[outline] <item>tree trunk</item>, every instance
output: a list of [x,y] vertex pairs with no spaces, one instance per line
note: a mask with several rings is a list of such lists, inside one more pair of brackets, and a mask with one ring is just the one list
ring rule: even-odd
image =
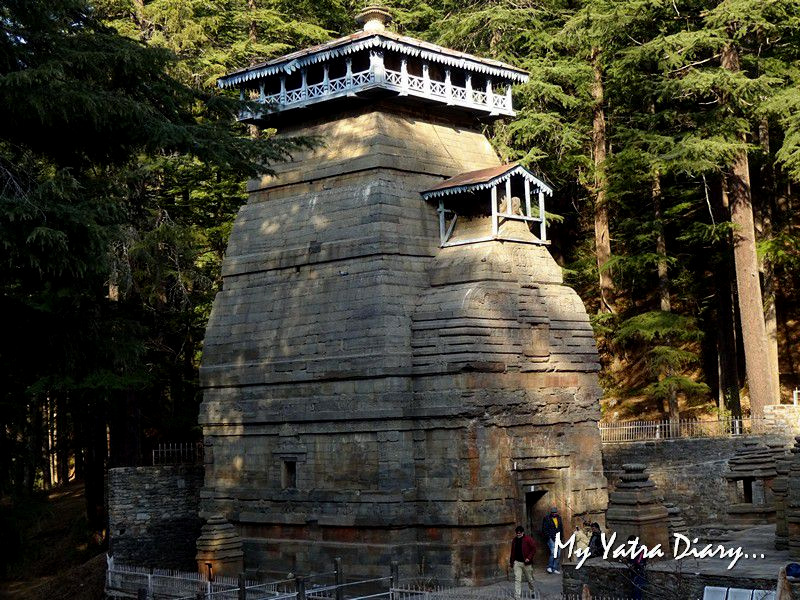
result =
[[151,32],[149,31],[149,27],[146,21],[144,13],[144,0],[133,0],[133,9],[132,19],[136,27],[139,31],[141,41],[146,41],[149,39]]
[[69,456],[72,445],[72,439],[68,425],[68,409],[67,404],[68,400],[67,396],[63,394],[59,394],[56,399],[56,418],[55,443],[57,466],[57,479],[62,484],[69,482]]
[[[248,31],[248,37],[250,42],[254,44],[258,41],[258,28],[256,20],[252,19],[249,24]],[[250,11],[254,11],[257,9],[256,0],[248,0],[248,8]]]
[[[665,312],[671,312],[671,306],[669,290],[668,267],[666,244],[662,220],[663,216],[661,204],[662,196],[660,175],[657,170],[653,175],[651,189],[655,221],[657,230],[656,251],[658,257],[657,266],[660,309]],[[671,386],[668,398],[669,421],[678,422],[680,417],[677,391]],[[665,369],[664,378],[670,375]]]
[[49,393],[45,397],[42,405],[43,419],[43,442],[42,446],[43,454],[43,485],[45,489],[51,489],[55,483],[53,455],[53,424],[52,399]]
[[[775,195],[774,180],[774,175],[770,158],[769,123],[763,118],[759,124],[758,132],[759,142],[766,157],[761,169],[761,186],[757,206],[755,230],[757,242],[771,239],[773,234],[772,225],[773,204]],[[763,284],[763,292],[765,307],[765,324],[770,365],[770,371],[775,374],[772,382],[773,388],[771,392],[777,403],[780,403],[780,376],[777,331],[777,317],[775,301],[775,279],[770,262],[764,258],[760,258],[759,267]]]
[[[718,343],[720,370],[721,374],[720,385],[726,406],[734,418],[742,417],[740,397],[740,387],[736,311],[736,301],[734,284],[735,276],[730,255],[727,248],[722,258],[722,262],[715,271],[717,295]],[[728,193],[726,180],[722,176],[721,181],[721,219],[730,220]]]
[[111,414],[109,422],[110,434],[109,467],[133,467],[142,465],[142,459],[140,439],[140,409],[136,392],[131,389],[121,393],[110,409]]
[[671,312],[671,306],[669,289],[668,266],[665,236],[663,228],[662,217],[663,217],[661,204],[662,196],[660,179],[660,175],[657,171],[653,176],[652,187],[652,195],[657,232],[656,251],[658,256],[657,269],[659,284],[659,290],[660,310],[667,312]]
[[85,486],[85,495],[88,525],[94,531],[98,532],[106,529],[105,503],[105,478],[107,450],[107,436],[105,415],[95,399],[89,402],[85,426]]
[[594,103],[593,110],[593,131],[592,136],[595,171],[595,209],[594,214],[596,257],[599,273],[600,299],[600,312],[616,312],[613,301],[614,287],[610,271],[605,267],[611,256],[610,233],[606,188],[605,165],[607,155],[606,150],[606,125],[603,105],[604,101],[604,93],[602,71],[600,64],[600,48],[593,48],[591,58],[594,75],[594,79],[591,92]]
[[[248,31],[248,38],[251,44],[255,45],[258,40],[258,23],[254,18],[249,22]],[[259,137],[259,127],[254,124],[247,124],[248,132],[251,138],[256,139]],[[257,10],[256,0],[248,0],[248,8],[251,12]],[[263,59],[257,56],[253,55],[250,61],[251,66],[255,65]]]
[[[732,222],[735,226],[734,237],[734,258],[747,378],[749,391],[752,417],[757,418],[763,417],[764,407],[777,400],[772,395],[774,374],[770,370],[769,352],[767,342],[755,239],[748,159],[746,151],[743,147],[734,157],[727,178]],[[721,63],[723,68],[732,71],[739,71],[739,58],[737,50],[730,43],[722,49]]]

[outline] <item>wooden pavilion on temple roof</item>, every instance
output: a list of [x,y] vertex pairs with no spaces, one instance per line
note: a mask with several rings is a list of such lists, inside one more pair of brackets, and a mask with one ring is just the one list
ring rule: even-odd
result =
[[491,118],[514,115],[511,89],[513,84],[526,82],[529,76],[522,69],[491,59],[481,58],[394,33],[385,28],[390,18],[388,11],[371,6],[361,13],[357,20],[365,25],[362,31],[231,73],[219,79],[217,84],[222,88],[239,88],[243,99],[248,98],[264,105],[264,111],[243,115],[243,120],[257,123],[270,120],[275,114],[308,107],[338,99],[357,98],[373,99],[377,96],[404,97],[410,102],[431,106],[442,105]]

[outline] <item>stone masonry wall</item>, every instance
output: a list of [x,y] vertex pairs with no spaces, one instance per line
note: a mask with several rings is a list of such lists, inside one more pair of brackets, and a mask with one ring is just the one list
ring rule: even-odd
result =
[[157,467],[130,467],[109,469],[108,482],[110,551],[118,562],[127,564],[194,571],[196,567],[195,560],[195,544],[202,524],[198,516],[199,492],[203,482],[203,466],[161,466]]
[[795,436],[800,434],[800,406],[790,405],[768,405],[764,407],[764,428],[768,431],[778,433],[785,436]]
[[[644,597],[666,597],[690,600],[702,598],[706,586],[769,590],[775,587],[775,577],[763,577],[749,576],[746,571],[718,573],[698,573],[691,570],[678,568],[658,570],[650,568],[647,575],[648,582]],[[593,597],[606,595],[614,597],[627,597],[633,594],[632,576],[626,565],[616,562],[593,560],[576,569],[574,564],[563,566],[563,593],[571,597],[579,597],[584,585],[588,585]]]
[[599,447],[599,364],[586,311],[574,291],[563,285],[559,268],[543,245],[495,241],[440,249],[436,207],[422,200],[420,192],[460,172],[497,166],[500,160],[480,130],[416,113],[369,105],[281,133],[317,136],[325,144],[274,167],[275,175],[250,182],[248,204],[242,207],[232,231],[223,268],[224,288],[216,297],[206,333],[200,379],[204,394],[198,420],[205,434],[206,471],[199,516],[223,515],[242,535],[245,569],[301,572],[317,570],[338,555],[349,573],[367,576],[384,574],[390,560],[399,560],[402,575],[437,576],[441,581],[480,582],[504,576],[509,532],[520,522],[535,530],[552,504],[559,507],[565,520],[601,520],[607,499]]
[[[655,484],[666,502],[673,502],[680,508],[688,526],[701,526],[715,521],[724,523],[728,504],[726,482],[722,476],[726,463],[742,442],[742,438],[708,438],[704,439],[680,439],[603,445],[603,465],[610,486],[616,486],[624,463],[647,463],[651,479]],[[771,435],[755,437],[763,443],[770,441],[782,441],[788,446],[791,440],[788,436]]]

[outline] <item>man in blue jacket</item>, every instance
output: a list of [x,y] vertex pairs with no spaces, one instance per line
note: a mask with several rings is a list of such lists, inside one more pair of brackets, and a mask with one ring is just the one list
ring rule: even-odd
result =
[[550,514],[544,517],[542,525],[542,534],[548,545],[549,551],[547,573],[560,574],[559,565],[559,555],[555,550],[555,543],[556,535],[560,533],[562,543],[564,539],[563,521],[557,511],[557,507],[553,506],[551,509]]

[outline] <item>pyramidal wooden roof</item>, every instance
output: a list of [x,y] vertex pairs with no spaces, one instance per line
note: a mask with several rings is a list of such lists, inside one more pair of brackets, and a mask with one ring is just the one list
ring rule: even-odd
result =
[[218,86],[222,88],[238,87],[244,83],[277,74],[290,74],[303,67],[324,62],[330,59],[355,53],[361,50],[381,48],[453,67],[488,75],[518,83],[528,81],[528,73],[522,69],[491,59],[481,58],[385,30],[378,33],[371,31],[360,31],[341,38],[308,48],[249,67],[234,71],[218,80]]
[[552,196],[553,190],[527,169],[515,162],[488,168],[466,172],[452,177],[421,193],[425,200],[463,192],[487,189],[504,182],[514,175],[519,175],[533,184],[546,194]]
[[355,98],[395,97],[400,102],[410,102],[424,106],[438,104],[490,118],[514,116],[512,90],[514,84],[528,81],[528,75],[524,70],[492,59],[482,58],[388,31],[385,26],[391,19],[391,13],[383,7],[372,6],[364,9],[356,20],[364,26],[362,31],[233,72],[219,79],[218,86],[222,88],[239,88],[242,99],[248,97],[264,107],[240,116],[242,120],[258,121],[267,120],[274,114],[333,101],[337,105]]

